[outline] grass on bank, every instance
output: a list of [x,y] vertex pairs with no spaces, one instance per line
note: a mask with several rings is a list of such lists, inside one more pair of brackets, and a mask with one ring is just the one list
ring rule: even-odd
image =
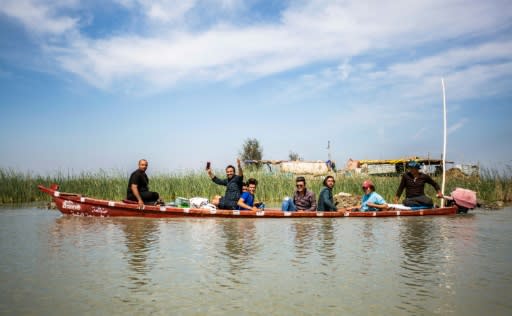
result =
[[[60,184],[60,191],[79,193],[85,196],[111,200],[121,200],[125,198],[129,174],[118,171],[110,171],[100,170],[96,172],[85,172],[78,174],[70,174],[60,173],[44,176],[28,172],[24,173],[10,169],[0,169],[0,203],[21,203],[39,201],[49,201],[49,197],[39,192],[37,188],[39,184],[48,186],[54,183]],[[204,171],[188,171],[174,174],[149,174],[150,180],[150,190],[159,192],[164,201],[170,201],[178,197],[192,197],[197,196],[210,198],[214,195],[224,195],[225,187],[214,184],[208,177]],[[508,168],[504,173],[493,170],[483,170],[480,177],[447,177],[445,192],[447,195],[457,187],[475,190],[479,199],[486,202],[503,201],[512,201],[512,171]],[[244,179],[255,177],[259,183],[256,194],[256,199],[271,203],[279,203],[283,197],[293,194],[295,175],[279,173],[270,173],[258,171],[244,171]],[[387,201],[392,202],[401,178],[397,176],[384,177],[380,176],[361,177],[337,175],[334,193],[345,192],[358,195],[362,195],[361,184],[364,179],[369,178],[374,182],[377,192],[383,196]],[[317,194],[321,191],[323,177],[316,177],[307,179],[307,186]],[[426,193],[434,199],[436,191],[427,184]],[[217,170],[216,174],[221,177],[225,176],[223,170]],[[434,178],[441,186],[441,177]]]

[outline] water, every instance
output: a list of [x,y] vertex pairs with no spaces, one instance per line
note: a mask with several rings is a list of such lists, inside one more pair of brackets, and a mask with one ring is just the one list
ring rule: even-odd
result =
[[512,207],[499,211],[477,211],[465,216],[398,218],[225,219],[205,218],[153,219],[62,217],[58,212],[26,207],[0,209],[0,314],[19,315],[292,315],[512,315]]

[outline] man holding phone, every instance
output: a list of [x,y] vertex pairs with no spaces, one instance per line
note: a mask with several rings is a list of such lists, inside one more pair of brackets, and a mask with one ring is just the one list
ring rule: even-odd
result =
[[238,205],[237,204],[241,195],[243,183],[243,171],[241,167],[240,159],[237,159],[237,163],[239,175],[235,175],[235,167],[231,165],[228,165],[225,170],[226,170],[226,179],[220,179],[215,176],[212,171],[210,163],[208,161],[206,168],[207,173],[214,183],[221,185],[226,186],[225,195],[222,197],[217,195],[212,199],[211,203],[220,209],[232,210],[237,209]]

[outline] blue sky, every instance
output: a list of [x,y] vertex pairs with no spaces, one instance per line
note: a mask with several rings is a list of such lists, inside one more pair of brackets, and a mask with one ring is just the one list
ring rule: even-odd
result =
[[256,138],[261,142],[264,159],[287,159],[290,150],[298,153],[306,160],[326,160],[329,140],[333,159],[341,166],[349,159],[388,159],[413,155],[441,157],[443,136],[441,77],[446,81],[448,113],[448,159],[460,162],[480,163],[487,166],[512,164],[512,123],[512,3],[508,1],[364,1],[180,0],[47,1],[41,0],[0,0],[0,167],[42,173],[106,169],[131,170],[142,156],[150,161],[150,172],[164,172],[202,168],[207,159],[217,168],[233,163],[246,138]]

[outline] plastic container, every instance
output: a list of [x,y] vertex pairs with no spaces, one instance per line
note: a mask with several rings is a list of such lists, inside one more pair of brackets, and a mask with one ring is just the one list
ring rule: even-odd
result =
[[189,199],[188,199],[181,197],[177,197],[175,200],[175,202],[176,206],[181,207],[189,207],[190,205]]

